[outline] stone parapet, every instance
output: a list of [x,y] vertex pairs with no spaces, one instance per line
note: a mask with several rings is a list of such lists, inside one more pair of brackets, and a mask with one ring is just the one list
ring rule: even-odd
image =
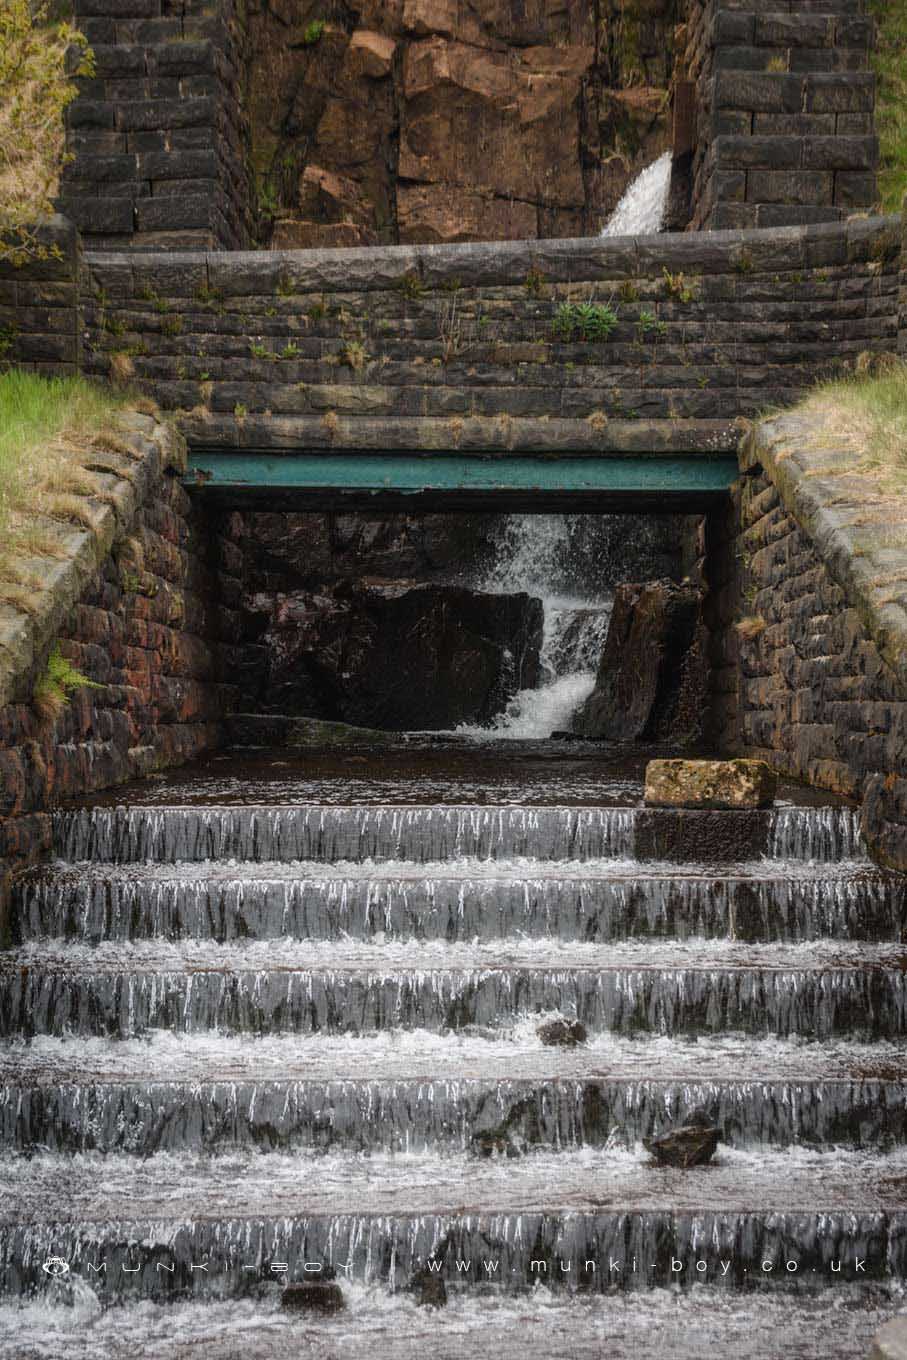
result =
[[[186,760],[219,743],[234,691],[219,677],[228,673],[232,642],[238,631],[239,586],[231,576],[231,520],[202,524],[178,478],[185,461],[185,445],[173,429],[146,415],[128,416],[121,437],[134,449],[135,463],[128,477],[106,474],[104,499],[84,503],[90,523],[68,530],[60,543],[65,555],[55,563],[28,616],[5,606],[0,610],[0,929],[2,933],[4,889],[12,872],[39,858],[49,847],[50,810],[64,799],[78,797]],[[53,648],[93,683],[77,692],[57,717],[41,713],[31,699]]]
[[[755,416],[770,404],[789,405],[818,379],[852,364],[860,353],[896,348],[899,271],[897,219],[875,218],[817,227],[639,237],[286,252],[86,253],[82,284],[86,371],[102,377],[125,366],[136,382],[178,417],[193,443],[235,448],[535,449],[556,452],[712,452],[735,446],[737,418]],[[614,328],[605,338],[590,340],[562,322],[584,303],[614,310]]]
[[894,867],[907,870],[907,513],[863,461],[857,440],[841,432],[840,419],[816,406],[759,423],[741,445],[741,481],[727,513],[709,525],[707,619],[712,636],[712,737],[727,748],[761,755],[784,773],[862,802],[866,837],[876,857]]

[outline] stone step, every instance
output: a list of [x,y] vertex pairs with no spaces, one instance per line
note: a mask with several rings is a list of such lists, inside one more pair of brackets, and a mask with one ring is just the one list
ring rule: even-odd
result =
[[472,806],[231,806],[148,807],[132,806],[56,813],[54,820],[54,852],[68,861],[159,862],[221,860],[350,862],[392,860],[420,863],[463,858],[489,859],[580,860],[603,858],[677,859],[680,840],[683,860],[732,861],[766,854],[779,859],[835,861],[864,857],[858,813],[848,808],[781,808],[769,813],[658,812],[631,808]]
[[779,1337],[783,1337],[784,1354],[802,1360],[852,1360],[869,1354],[871,1336],[904,1304],[900,1290],[880,1285],[839,1285],[831,1305],[828,1293],[775,1293],[769,1284],[748,1293],[715,1285],[609,1293],[606,1302],[598,1295],[540,1288],[510,1295],[448,1281],[448,1306],[440,1312],[419,1306],[412,1295],[342,1281],[346,1309],[339,1317],[299,1316],[280,1307],[281,1284],[276,1280],[260,1283],[256,1298],[203,1302],[133,1302],[92,1315],[86,1349],[73,1349],[72,1309],[53,1304],[55,1286],[48,1282],[41,1291],[47,1302],[30,1309],[0,1304],[0,1356],[5,1360],[48,1360],[48,1324],[59,1355],[77,1355],[80,1360],[182,1360],[196,1352],[211,1360],[299,1360],[302,1354],[339,1360],[426,1360],[463,1360],[475,1354],[491,1354],[501,1360],[550,1360],[554,1355],[576,1360],[639,1360],[644,1351],[673,1360],[701,1360],[708,1356],[733,1356],[738,1360],[778,1360]]
[[120,1224],[126,1221],[193,1221],[246,1218],[333,1218],[366,1214],[374,1218],[437,1214],[640,1214],[664,1212],[755,1216],[774,1214],[790,1219],[788,1232],[797,1232],[797,1217],[841,1213],[872,1215],[890,1213],[903,1220],[901,1250],[907,1252],[907,1213],[902,1192],[907,1181],[907,1145],[882,1155],[876,1150],[739,1149],[721,1146],[708,1166],[683,1169],[657,1166],[640,1144],[625,1148],[588,1148],[556,1154],[543,1150],[520,1157],[477,1158],[447,1153],[354,1154],[235,1150],[212,1157],[161,1152],[145,1160],[121,1154],[36,1155],[28,1159],[0,1155],[0,1175],[6,1190],[0,1212],[0,1229],[41,1224]]
[[560,1013],[579,1018],[590,1032],[693,1034],[737,1031],[781,1037],[892,1039],[907,1033],[907,982],[903,953],[896,946],[815,941],[805,945],[753,945],[709,940],[612,943],[605,953],[596,944],[502,941],[490,945],[313,943],[287,940],[220,946],[205,942],[142,941],[126,945],[29,945],[0,959],[0,1031],[10,1035],[79,1033],[126,1038],[154,1029],[310,1034],[420,1029],[454,1033],[475,1025],[494,1032],[528,1016]]
[[[874,1153],[744,1152],[728,1148],[708,1167],[681,1171],[651,1166],[647,1153],[603,1150],[477,1162],[449,1156],[352,1157],[233,1154],[207,1159],[159,1154],[146,1160],[120,1156],[0,1160],[8,1191],[0,1216],[0,1295],[26,1293],[41,1280],[43,1260],[58,1256],[109,1296],[233,1296],[270,1272],[271,1263],[329,1262],[346,1278],[404,1286],[419,1263],[435,1259],[443,1274],[468,1284],[497,1278],[505,1290],[538,1283],[596,1289],[670,1284],[677,1275],[707,1283],[723,1277],[730,1288],[764,1280],[770,1261],[779,1287],[839,1288],[844,1284],[901,1279],[907,1264],[907,1219],[902,1190],[907,1168],[907,1149],[882,1157]],[[103,1279],[87,1270],[106,1263]]]
[[594,1044],[564,1062],[559,1052],[532,1050],[526,1041],[515,1052],[521,1077],[508,1076],[500,1051],[492,1064],[477,1054],[465,1062],[458,1045],[438,1053],[435,1076],[413,1075],[426,1061],[396,1062],[394,1075],[375,1076],[375,1052],[341,1062],[341,1076],[307,1077],[304,1056],[295,1063],[295,1075],[237,1077],[222,1055],[213,1057],[203,1079],[170,1079],[170,1064],[159,1062],[140,1079],[116,1075],[117,1055],[109,1055],[105,1079],[88,1080],[68,1070],[65,1081],[48,1083],[29,1071],[20,1082],[0,1074],[0,1142],[7,1151],[121,1152],[144,1157],[159,1152],[228,1151],[232,1148],[349,1150],[359,1152],[493,1152],[628,1145],[681,1124],[695,1110],[705,1110],[726,1144],[741,1148],[785,1146],[885,1148],[907,1142],[907,1078],[868,1076],[857,1061],[845,1077],[815,1047],[792,1055],[793,1072],[784,1076],[741,1074],[740,1063],[691,1052],[684,1076],[661,1076],[663,1043],[636,1042],[637,1054],[621,1055],[634,1076],[623,1075],[604,1045]]
[[410,863],[334,866],[316,862],[241,864],[122,865],[98,863],[38,872],[20,884],[13,911],[14,932],[19,942],[50,937],[93,942],[154,938],[231,940],[287,937],[322,940],[391,938],[461,942],[519,935],[533,938],[603,942],[639,937],[728,937],[747,940],[801,941],[828,936],[840,939],[901,940],[907,915],[907,880],[855,861],[834,865],[762,861],[736,866],[674,866],[611,860],[578,862],[540,861],[533,867],[519,861]]

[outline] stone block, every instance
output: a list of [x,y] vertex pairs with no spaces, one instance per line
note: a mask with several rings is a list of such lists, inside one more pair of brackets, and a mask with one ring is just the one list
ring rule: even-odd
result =
[[99,43],[93,46],[96,74],[99,79],[142,77],[146,74],[146,61],[145,48],[139,45]]
[[845,170],[862,171],[874,169],[878,160],[878,140],[874,137],[854,137],[838,135],[831,137],[806,137],[802,144],[802,165],[809,170]]
[[747,197],[749,201],[761,203],[780,203],[792,205],[831,203],[835,192],[835,176],[830,172],[808,171],[769,171],[753,170],[747,174]]
[[182,231],[205,228],[211,225],[212,199],[210,195],[165,195],[140,200],[135,204],[136,224],[139,231]]
[[[747,110],[754,112],[795,113],[802,110],[804,78],[786,73],[756,73],[732,71],[719,71],[716,77],[713,100],[716,108]],[[831,111],[837,111],[838,105],[830,105]],[[817,110],[822,111],[818,104]]]
[[871,207],[876,200],[876,178],[873,173],[850,171],[838,171],[835,176],[834,203],[846,209]]
[[804,101],[803,108],[805,112],[832,112],[836,113],[871,112],[874,98],[875,78],[871,73],[840,73],[836,74],[810,74],[805,77]]
[[763,15],[756,14],[755,21],[754,40],[757,45],[778,48],[831,48],[835,42],[835,19],[828,15],[796,13],[770,13]]
[[82,232],[100,232],[114,234],[132,232],[134,221],[134,205],[131,198],[97,197],[65,197],[65,211]]
[[170,129],[215,125],[217,116],[216,103],[210,96],[196,99],[183,99],[177,98],[125,100],[117,104],[115,111],[115,127],[127,131]]
[[734,46],[748,45],[753,42],[756,18],[752,12],[738,12],[722,9],[716,13],[712,29],[711,43],[715,46],[729,45]]
[[[788,136],[762,136],[755,135],[737,137],[721,136],[714,143],[715,163],[723,169],[730,167],[773,169],[795,169],[801,165],[801,144],[798,139]],[[716,188],[716,196],[723,201],[725,195],[720,188]]]

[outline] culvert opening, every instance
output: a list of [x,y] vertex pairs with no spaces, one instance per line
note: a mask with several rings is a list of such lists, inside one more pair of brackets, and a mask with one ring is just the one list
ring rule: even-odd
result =
[[234,737],[242,744],[273,744],[280,734],[275,719],[310,719],[312,740],[339,738],[327,725],[342,724],[366,732],[416,734],[465,743],[538,742],[559,738],[623,741],[690,741],[698,735],[706,683],[698,563],[703,518],[694,515],[338,512],[286,512],[252,509],[241,513],[240,544],[244,562],[243,637],[232,682],[238,686],[241,717],[232,722]]

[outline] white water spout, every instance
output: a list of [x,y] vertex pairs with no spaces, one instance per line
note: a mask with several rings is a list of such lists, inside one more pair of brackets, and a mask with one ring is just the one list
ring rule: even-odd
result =
[[667,203],[671,177],[672,157],[671,152],[665,152],[638,175],[628,188],[601,232],[601,236],[635,235],[654,234],[661,230]]
[[554,731],[567,729],[573,714],[593,689],[598,658],[601,652],[611,612],[611,598],[590,599],[578,597],[570,572],[570,535],[567,517],[560,515],[514,515],[506,521],[498,547],[496,561],[481,587],[494,593],[527,592],[542,600],[544,613],[540,682],[537,687],[517,692],[489,728],[466,723],[455,729],[459,735],[479,739],[545,739]]

